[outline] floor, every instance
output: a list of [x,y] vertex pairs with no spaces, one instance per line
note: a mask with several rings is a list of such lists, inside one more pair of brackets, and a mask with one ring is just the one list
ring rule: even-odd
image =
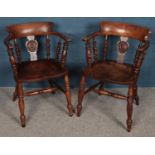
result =
[[[73,117],[69,117],[67,113],[66,106],[66,101],[65,96],[60,91],[55,94],[45,94],[37,96],[29,97],[25,97],[26,108],[27,124],[26,128],[21,128],[19,124],[19,117],[18,106],[17,101],[13,103],[12,98],[13,88],[1,88],[0,91],[0,137],[13,137],[11,136],[19,137],[40,137],[44,136],[48,137],[63,136],[81,137],[90,136],[92,137],[97,136],[103,137],[104,136],[122,137],[123,136],[155,136],[155,88],[140,88],[139,90],[140,102],[139,106],[134,105],[133,126],[132,130],[129,134],[126,130],[126,101],[122,100],[114,99],[110,97],[106,96],[99,96],[93,93],[89,93],[84,99],[83,106],[83,111],[81,117],[77,117],[75,114]],[[72,97],[73,105],[76,106],[77,102],[77,89],[72,90]],[[119,92],[126,92],[126,88],[121,88],[117,89],[112,90],[114,91]]]

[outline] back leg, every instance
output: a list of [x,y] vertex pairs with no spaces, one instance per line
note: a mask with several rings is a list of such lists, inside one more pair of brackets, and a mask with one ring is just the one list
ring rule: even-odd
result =
[[[49,83],[52,89],[54,86],[53,81],[52,80],[48,80]],[[56,91],[53,91],[52,94],[55,94]]]
[[21,126],[24,127],[25,127],[26,123],[26,118],[24,112],[25,109],[24,98],[23,88],[21,83],[18,83],[17,88],[19,101],[18,102],[19,107],[20,115]]
[[69,79],[67,74],[65,74],[64,79],[65,86],[66,90],[65,88],[65,93],[67,101],[67,107],[69,112],[69,116],[73,116],[74,111],[71,101],[71,93],[70,88]]
[[78,99],[77,112],[77,116],[80,116],[82,108],[82,102],[84,97],[85,89],[85,76],[82,76],[80,83],[80,86],[78,94]]
[[11,100],[15,101],[16,101],[16,100],[18,96],[17,88],[17,84],[16,86],[13,94],[13,99]]
[[139,100],[138,94],[137,90],[138,92],[137,85],[134,86],[135,97],[135,101],[136,105],[139,105]]

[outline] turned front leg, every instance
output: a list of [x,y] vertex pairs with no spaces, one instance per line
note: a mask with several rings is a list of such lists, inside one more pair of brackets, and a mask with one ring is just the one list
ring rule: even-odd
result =
[[129,86],[128,90],[128,94],[127,103],[128,101],[127,106],[127,130],[130,132],[131,131],[132,121],[133,105],[134,97],[134,86],[130,85]]
[[81,116],[80,115],[82,108],[82,102],[84,97],[85,89],[85,78],[83,75],[80,82],[80,86],[78,94],[78,99],[77,112],[77,116]]
[[74,111],[73,108],[71,101],[71,93],[70,88],[69,79],[67,74],[66,73],[64,79],[65,85],[66,91],[65,91],[67,102],[67,107],[69,112],[69,116],[72,116]]
[[24,127],[25,127],[26,123],[26,120],[24,112],[25,108],[24,101],[24,95],[23,90],[22,83],[18,83],[17,86],[18,96],[19,100],[18,103],[19,107],[20,115],[21,126]]

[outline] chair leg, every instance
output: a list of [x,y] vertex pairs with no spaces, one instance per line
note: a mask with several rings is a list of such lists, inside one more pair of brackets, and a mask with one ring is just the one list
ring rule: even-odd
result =
[[78,94],[78,99],[77,112],[77,116],[80,116],[82,108],[82,102],[84,97],[85,85],[85,78],[83,75],[82,78],[80,82],[80,86]]
[[135,101],[136,105],[139,105],[139,98],[137,92],[137,86],[135,84],[134,88],[135,94]]
[[15,101],[16,101],[16,100],[18,96],[17,89],[17,85],[16,85],[13,95],[13,99],[11,100]]
[[134,86],[133,85],[129,85],[128,92],[128,96],[127,103],[128,101],[127,106],[127,129],[129,133],[131,131],[132,121],[133,106],[134,96]]
[[70,88],[69,79],[67,74],[65,74],[64,78],[65,86],[66,90],[65,91],[67,102],[67,107],[69,112],[69,116],[73,116],[74,109],[73,108],[71,101],[71,93]]
[[20,115],[21,126],[24,127],[25,127],[26,123],[26,120],[24,112],[25,108],[24,101],[24,95],[23,90],[22,83],[18,83],[17,86],[18,96],[19,100],[18,103],[19,107]]
[[[52,80],[48,80],[49,83],[52,88],[54,87],[54,85]],[[52,94],[55,94],[56,91],[53,91]]]

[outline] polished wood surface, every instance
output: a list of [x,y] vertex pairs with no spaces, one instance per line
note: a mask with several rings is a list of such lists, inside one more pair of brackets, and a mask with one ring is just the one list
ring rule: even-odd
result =
[[[100,22],[100,30],[91,34],[87,36],[83,39],[85,41],[86,49],[87,67],[84,69],[80,84],[78,96],[77,115],[80,116],[82,108],[82,102],[84,97],[88,92],[92,91],[100,95],[106,95],[114,97],[119,99],[123,99],[127,100],[127,130],[131,132],[132,122],[133,104],[134,100],[138,106],[139,102],[137,87],[137,81],[139,76],[140,70],[144,57],[149,46],[149,36],[151,32],[149,28],[144,27],[131,24],[115,22],[111,22]],[[115,60],[109,59],[108,60],[107,55],[110,51],[110,45],[111,47],[109,36],[126,37],[139,41],[139,45],[135,53],[135,57],[132,64],[124,63],[119,63]],[[104,85],[107,83],[127,85],[128,87],[128,93],[126,96],[121,94],[117,94],[111,91],[105,90]],[[97,49],[96,41],[98,36],[104,38],[103,45],[103,49],[102,60],[100,60],[98,55],[99,49]],[[118,45],[119,45],[119,49],[121,53],[126,53],[129,47],[127,43],[121,40]],[[90,78],[98,81],[98,83],[86,89],[85,83],[88,78]]]
[[32,35],[45,35],[53,31],[54,24],[50,22],[35,22],[33,23],[27,23],[19,24],[11,25],[7,27],[7,31],[11,34],[13,38],[17,38],[24,37]]
[[[47,22],[39,22],[35,23],[28,23],[12,25],[7,27],[8,32],[9,34],[4,41],[7,48],[10,62],[12,67],[14,78],[16,83],[16,87],[13,96],[13,102],[18,98],[19,107],[20,113],[20,118],[22,127],[25,127],[26,123],[26,118],[24,112],[25,111],[24,96],[30,96],[39,94],[44,93],[54,93],[58,90],[62,91],[65,95],[67,100],[67,106],[70,116],[74,115],[73,114],[73,107],[71,101],[71,96],[70,87],[67,68],[66,70],[65,65],[67,55],[68,47],[70,41],[67,37],[62,34],[58,32],[53,32],[53,23]],[[29,36],[35,36],[36,42],[37,36],[41,36],[45,38],[44,45],[45,49],[44,49],[46,57],[37,59],[36,61],[24,60],[22,57],[22,52],[21,48],[20,39],[28,37]],[[24,91],[23,87],[23,83],[27,83],[43,81],[46,80],[49,82],[50,87],[47,88],[28,91]],[[58,38],[58,42],[56,45],[55,51],[51,51],[51,42],[53,37]],[[56,79],[61,77],[64,79],[65,89],[61,87],[56,83]],[[55,56],[51,58],[52,52],[54,52]],[[33,52],[33,43],[30,48],[32,48],[31,52]],[[37,53],[38,55],[38,50]]]
[[143,27],[131,24],[116,22],[111,22],[109,21],[105,22],[105,21],[100,23],[100,32],[105,35],[115,35],[127,37],[135,39],[142,41],[146,41],[144,40],[148,39],[148,35],[150,30],[151,29]]

